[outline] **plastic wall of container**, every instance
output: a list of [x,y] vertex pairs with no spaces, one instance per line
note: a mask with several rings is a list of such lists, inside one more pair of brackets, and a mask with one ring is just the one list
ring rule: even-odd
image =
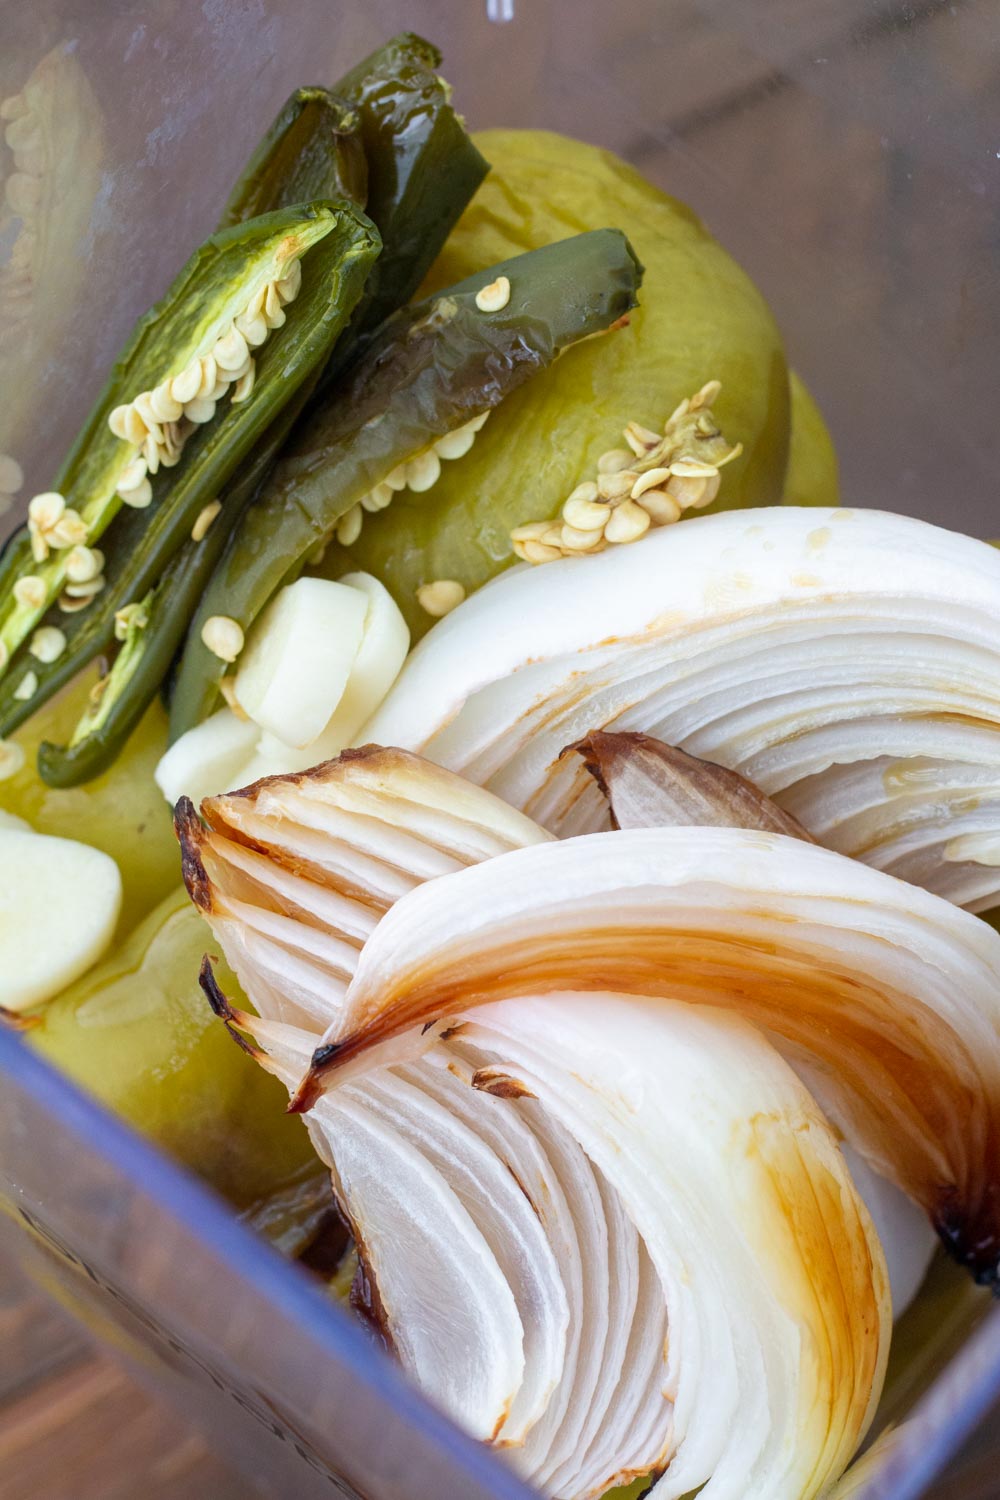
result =
[[[472,0],[172,0],[38,1],[5,14],[0,99],[30,88],[42,136],[19,154],[0,144],[0,451],[24,469],[23,487],[0,484],[0,535],[34,491],[44,489],[129,327],[208,230],[249,146],[295,84],[326,81],[399,28],[419,29],[444,46],[447,74],[472,125],[536,125],[578,134],[620,152],[661,185],[690,202],[758,281],[781,321],[792,361],[815,391],[835,433],[847,502],[904,510],[985,536],[997,533],[992,490],[1000,453],[995,391],[1000,345],[997,209],[1000,198],[1000,18],[994,5],[960,0]],[[26,1053],[14,1038],[0,1039],[0,1244],[197,1420],[265,1495],[358,1494],[373,1500],[528,1495],[506,1468],[423,1405],[376,1347],[199,1188]],[[980,1306],[957,1310],[947,1285],[926,1307],[931,1355],[897,1369],[879,1421],[902,1422],[859,1477],[858,1498],[917,1497],[1000,1391],[1000,1324]]]
[[[977,534],[992,535],[1000,440],[995,394],[1000,342],[997,212],[1000,199],[1000,21],[990,0],[515,0],[162,0],[155,4],[41,0],[5,11],[0,100],[34,80],[45,122],[39,203],[0,216],[0,449],[24,465],[27,494],[48,486],[59,457],[135,317],[159,295],[193,246],[207,233],[249,146],[294,85],[334,79],[347,63],[403,27],[428,33],[446,50],[446,70],[472,126],[538,126],[576,133],[621,153],[661,185],[688,201],[755,278],[777,312],[792,361],[817,395],[837,438],[847,499],[922,515]],[[11,153],[0,146],[0,174],[12,172]]]

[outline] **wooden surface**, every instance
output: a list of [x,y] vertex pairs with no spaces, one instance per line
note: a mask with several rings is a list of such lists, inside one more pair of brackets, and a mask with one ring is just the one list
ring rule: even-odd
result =
[[192,1500],[253,1500],[250,1488],[212,1457],[207,1444],[161,1403],[149,1397],[52,1304],[32,1291],[8,1265],[0,1263],[0,1500],[139,1500]]
[[212,1500],[249,1500],[248,1486],[212,1458],[205,1440],[190,1431],[159,1403],[152,1400],[107,1359],[89,1353],[0,1409],[0,1500],[138,1500],[186,1500],[196,1495]]

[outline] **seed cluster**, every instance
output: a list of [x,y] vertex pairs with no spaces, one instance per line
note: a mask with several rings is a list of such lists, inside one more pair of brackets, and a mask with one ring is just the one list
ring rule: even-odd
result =
[[[424,493],[435,484],[441,473],[441,460],[455,460],[467,454],[490,414],[487,410],[461,426],[437,439],[427,448],[395,468],[340,519],[335,532],[337,541],[346,547],[356,542],[362,531],[364,512],[375,513],[388,507],[396,493],[408,489],[415,493]],[[321,561],[322,547],[316,555]]]
[[[28,528],[33,558],[38,563],[45,562],[53,551],[67,552],[63,566],[65,585],[59,599],[59,607],[65,613],[72,613],[84,608],[91,599],[104,588],[104,554],[98,549],[85,546],[89,528],[78,512],[67,506],[64,497],[56,492],[44,492],[31,499],[28,512]],[[12,591],[16,604],[29,611],[36,612],[44,608],[49,596],[45,580],[37,574],[26,574],[14,582]]]
[[710,409],[722,386],[714,379],[679,405],[667,420],[662,435],[631,421],[622,432],[628,447],[608,451],[598,459],[596,478],[578,484],[564,502],[559,519],[527,523],[511,531],[514,552],[527,562],[540,563],[636,541],[652,527],[673,524],[687,511],[705,508],[717,497],[721,480],[720,469],[742,452],[742,444],[728,445]]
[[51,551],[75,548],[86,541],[88,534],[87,524],[76,510],[68,507],[64,497],[56,491],[40,493],[32,498],[28,510],[28,526],[33,558],[39,564],[47,560]]
[[299,293],[302,277],[301,262],[295,259],[284,278],[264,284],[216,342],[209,354],[193,358],[184,370],[150,390],[140,392],[131,402],[114,408],[107,419],[112,434],[136,446],[137,456],[121,471],[116,491],[125,504],[138,509],[147,507],[152,499],[151,475],[178,464],[185,442],[196,426],[213,420],[218,401],[228,393],[234,405],[249,399],[255,380],[255,365],[251,350],[263,345],[270,331],[283,325],[286,317],[284,309]]

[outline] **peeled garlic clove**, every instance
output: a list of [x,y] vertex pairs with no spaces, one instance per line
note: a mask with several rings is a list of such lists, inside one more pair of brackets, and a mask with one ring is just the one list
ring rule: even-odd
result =
[[203,799],[245,784],[244,770],[254,754],[259,734],[258,726],[239,717],[228,708],[221,710],[182,736],[168,749],[156,767],[155,779],[170,805],[174,807],[183,795],[198,803]]
[[253,721],[289,745],[303,749],[323,732],[344,692],[362,640],[369,600],[361,591],[324,579],[302,578],[281,590],[253,628],[241,657],[235,681],[236,700]]
[[362,640],[341,698],[317,745],[322,746],[324,758],[337,754],[346,746],[355,742],[365,723],[376,710],[397,677],[409,651],[410,633],[400,610],[388,590],[370,574],[359,572],[345,575],[339,583],[360,592],[367,601]]
[[4,827],[0,829],[0,1007],[17,1012],[52,998],[100,957],[113,936],[121,904],[123,884],[116,864],[107,854],[75,841]]

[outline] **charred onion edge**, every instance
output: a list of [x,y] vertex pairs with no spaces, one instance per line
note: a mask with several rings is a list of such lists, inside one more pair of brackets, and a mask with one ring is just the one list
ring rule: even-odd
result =
[[192,801],[188,796],[182,796],[174,808],[174,829],[181,851],[181,873],[186,888],[194,904],[202,913],[207,914],[213,910],[212,883],[203,863],[200,851],[205,835],[204,827]]
[[[344,763],[372,759],[377,760],[386,753],[387,747],[370,743],[360,747],[346,748],[337,756],[323,760],[305,770],[293,772],[278,772],[267,775],[248,785],[226,792],[225,797],[252,799],[262,789],[275,784],[292,785],[305,784],[315,780],[323,781],[332,769]],[[209,803],[216,798],[208,798]]]
[[256,1061],[261,1062],[265,1055],[242,1035],[240,1028],[248,1023],[249,1018],[242,1012],[233,1007],[216,980],[213,965],[217,960],[207,953],[202,958],[199,973],[199,984],[214,1014],[222,1020],[229,1035],[239,1047]]
[[388,1313],[379,1291],[376,1274],[365,1244],[352,1217],[338,1198],[338,1204],[353,1237],[358,1263],[350,1290],[349,1299],[351,1307],[362,1319],[388,1353],[395,1354],[395,1348]]
[[[776,804],[748,779],[716,763],[699,758],[646,734],[630,731],[613,732],[595,731],[563,748],[559,759],[578,753],[608,801],[613,828],[619,829],[608,779],[618,759],[640,750],[652,754],[679,778],[685,775],[726,799],[736,793],[749,798],[760,809],[761,819],[754,825],[765,831],[784,833],[811,843],[816,842],[805,828]],[[338,1063],[363,1050],[365,1043],[349,1039],[344,1042],[324,1044],[314,1051],[307,1071],[289,1102],[288,1113],[307,1114],[322,1096],[324,1078]],[[385,747],[370,744],[355,750],[344,750],[340,761],[377,757]],[[318,767],[299,776],[310,777],[323,769]],[[435,1023],[431,1020],[422,1026],[425,1034]]]

